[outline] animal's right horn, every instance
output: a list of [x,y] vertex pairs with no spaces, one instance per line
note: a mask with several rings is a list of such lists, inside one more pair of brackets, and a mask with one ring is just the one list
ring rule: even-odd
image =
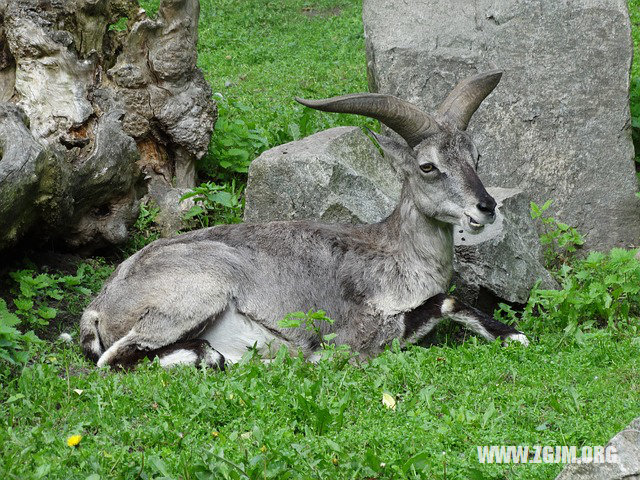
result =
[[349,113],[362,115],[377,119],[403,137],[410,146],[414,147],[427,137],[437,132],[440,128],[432,116],[424,112],[412,104],[392,95],[365,93],[359,93],[318,100],[307,100],[295,96],[295,100],[308,107],[323,111],[338,113]]
[[473,114],[478,108],[484,99],[492,92],[499,82],[503,72],[499,70],[492,70],[490,71],[481,73],[465,79],[460,82],[456,86],[450,93],[439,108],[438,113],[444,116],[447,120],[455,125],[459,130],[466,130],[469,122]]

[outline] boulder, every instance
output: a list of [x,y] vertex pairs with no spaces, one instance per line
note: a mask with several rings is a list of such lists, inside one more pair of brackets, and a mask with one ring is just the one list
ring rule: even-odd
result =
[[301,140],[278,146],[262,153],[250,166],[246,192],[245,221],[267,221],[271,220],[316,219],[330,223],[375,223],[392,212],[400,193],[401,184],[392,165],[382,157],[368,137],[358,127],[337,127],[312,135]]
[[[182,189],[195,187],[195,161],[206,153],[217,114],[210,88],[196,64],[197,29],[199,12],[199,0],[166,0],[161,2],[157,16],[150,19],[135,0],[63,0],[52,2],[33,0],[0,0],[0,201],[0,250],[9,247],[25,237],[41,242],[48,239],[83,249],[123,242],[138,213],[139,198],[145,194],[161,193],[169,196],[153,199],[160,205],[167,206],[167,215],[179,215],[174,187]],[[165,183],[163,188],[147,188],[151,181]]]
[[[399,198],[401,182],[391,163],[383,157],[364,133],[356,127],[337,127],[266,151],[251,164],[246,192],[245,221],[257,221],[311,219],[339,223],[372,223],[382,220],[392,212]],[[525,304],[532,286],[540,279],[544,288],[554,288],[556,284],[542,265],[542,255],[537,233],[529,214],[529,203],[525,194],[518,190],[488,189],[501,206],[495,223],[478,235],[456,233],[454,268],[456,273],[454,280],[460,299],[491,312],[498,300]]]
[[611,452],[616,454],[617,458],[615,462],[604,463],[568,464],[556,478],[556,480],[630,480],[640,478],[640,416],[633,421],[626,428],[616,435],[608,442],[607,447],[613,446],[615,450]]
[[638,188],[635,176],[629,114],[629,71],[632,55],[629,18],[626,0],[584,0],[565,2],[506,0],[498,2],[491,0],[418,0],[410,2],[398,0],[364,0],[363,11],[370,91],[399,96],[429,111],[434,111],[458,81],[477,72],[497,68],[505,71],[500,84],[474,115],[470,128],[481,154],[477,172],[487,185],[520,188],[534,201],[541,204],[550,199],[554,200],[551,212],[556,218],[576,227],[586,238],[585,248],[604,250],[617,246],[636,245],[640,236],[640,201],[635,195]]

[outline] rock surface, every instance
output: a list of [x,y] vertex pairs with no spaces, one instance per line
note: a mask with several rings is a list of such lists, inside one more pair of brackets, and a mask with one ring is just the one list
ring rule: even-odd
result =
[[373,223],[390,214],[400,193],[401,184],[393,167],[379,153],[374,145],[358,127],[337,127],[310,136],[298,141],[279,146],[264,152],[251,164],[246,192],[245,221],[257,221],[307,219],[317,219],[330,223]]
[[[14,244],[22,237],[59,239],[74,247],[120,243],[126,239],[128,228],[136,218],[139,198],[147,192],[146,180],[162,181],[166,187],[153,190],[175,198],[172,187],[187,188],[195,185],[195,161],[206,153],[217,114],[210,88],[196,64],[197,27],[199,12],[199,0],[164,0],[155,19],[148,18],[135,0],[65,0],[44,3],[37,0],[7,0],[0,2],[0,103],[0,135],[0,227],[0,250]],[[165,197],[155,199],[159,205],[167,204]]]
[[503,301],[520,304],[526,303],[532,286],[532,280],[540,280],[540,288],[553,289],[557,287],[557,283],[543,265],[543,254],[536,229],[530,217],[530,207],[528,197],[520,189],[508,189],[497,187],[488,187],[487,191],[498,202],[498,213],[494,223],[475,236],[456,228],[454,237],[455,247],[454,277],[452,283],[456,286],[455,294],[486,311],[494,311],[498,301]]
[[638,417],[622,431],[613,437],[606,446],[613,446],[617,455],[617,462],[606,463],[576,464],[571,464],[564,468],[562,472],[556,477],[556,480],[632,480],[640,478],[640,417]]
[[[304,219],[316,219],[327,222],[370,223],[382,220],[393,211],[400,194],[400,180],[391,163],[383,158],[373,144],[358,127],[338,127],[321,132],[299,141],[279,146],[265,152],[251,164],[246,192],[245,221],[260,221]],[[468,234],[456,234],[456,254],[454,263],[456,291],[463,301],[491,310],[497,300],[525,304],[532,286],[540,278],[545,288],[554,288],[555,282],[541,264],[541,249],[535,228],[530,218],[528,201],[522,191],[497,188],[488,190],[502,206],[495,223],[476,236]]]
[[632,55],[629,19],[626,0],[584,0],[565,2],[506,0],[498,2],[491,0],[468,1],[464,0],[364,0],[363,9],[370,91],[397,95],[430,111],[434,110],[458,81],[477,72],[497,67],[505,71],[501,82],[474,115],[470,129],[482,155],[477,169],[486,185],[521,188],[537,203],[554,200],[552,215],[576,227],[586,236],[585,248],[606,250],[613,246],[627,246],[640,244],[640,201],[635,196],[638,186],[635,177],[629,115],[629,71]]

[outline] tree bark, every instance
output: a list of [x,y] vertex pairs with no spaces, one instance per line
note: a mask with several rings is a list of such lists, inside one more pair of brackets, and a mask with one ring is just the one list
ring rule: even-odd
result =
[[[156,18],[150,19],[134,0],[0,0],[0,249],[13,245],[29,234],[32,239],[61,241],[70,247],[92,247],[120,243],[126,239],[128,228],[136,219],[141,196],[147,193],[150,182],[164,187],[151,190],[165,194],[175,188],[189,188],[195,186],[195,161],[206,153],[217,115],[210,88],[196,64],[197,25],[199,13],[199,0],[164,0]],[[165,206],[164,198],[157,198],[158,203]]]

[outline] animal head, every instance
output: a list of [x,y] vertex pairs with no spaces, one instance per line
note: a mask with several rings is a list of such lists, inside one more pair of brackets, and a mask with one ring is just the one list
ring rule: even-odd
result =
[[473,233],[480,231],[485,225],[494,222],[496,202],[488,193],[477,175],[474,167],[478,158],[478,151],[466,129],[471,117],[481,103],[497,85],[501,76],[500,71],[491,71],[467,78],[457,85],[434,114],[424,112],[412,104],[394,96],[377,94],[354,94],[319,100],[295,99],[304,105],[316,109],[330,112],[359,114],[379,120],[402,137],[403,141],[371,132],[385,153],[394,159],[397,167],[404,177],[404,187],[412,197],[416,207],[422,214],[446,223],[457,224]]

